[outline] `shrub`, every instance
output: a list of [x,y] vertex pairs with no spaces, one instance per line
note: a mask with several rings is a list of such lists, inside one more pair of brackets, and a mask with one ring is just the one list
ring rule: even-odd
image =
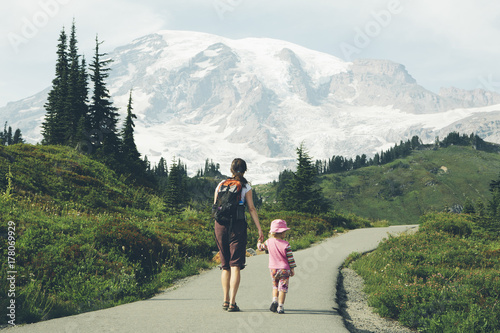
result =
[[165,210],[166,206],[163,200],[157,196],[151,196],[150,200],[149,201],[149,208],[152,212],[157,213],[163,212]]
[[353,262],[362,257],[361,253],[357,252],[352,252],[352,253],[348,255],[348,256],[345,260],[343,265],[347,267]]
[[440,213],[430,213],[432,214],[424,215],[421,219],[421,230],[425,232],[428,231],[442,231],[454,235],[462,237],[469,237],[472,233],[473,227],[473,223],[469,215],[460,214]]
[[130,262],[139,264],[136,274],[136,278],[140,280],[156,272],[164,259],[168,249],[165,249],[157,236],[147,230],[142,230],[137,226],[129,222],[114,218],[114,219],[101,223],[97,228],[95,236],[96,243],[98,247],[102,247],[114,252],[124,253]]

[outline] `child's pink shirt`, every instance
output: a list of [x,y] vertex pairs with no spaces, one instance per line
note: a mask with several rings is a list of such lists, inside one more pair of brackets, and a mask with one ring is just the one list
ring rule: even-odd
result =
[[[269,253],[269,269],[285,269],[290,270],[291,266],[296,267],[290,247],[289,243],[287,241],[274,238],[269,238],[265,243],[266,246]],[[289,263],[292,262],[292,265]]]

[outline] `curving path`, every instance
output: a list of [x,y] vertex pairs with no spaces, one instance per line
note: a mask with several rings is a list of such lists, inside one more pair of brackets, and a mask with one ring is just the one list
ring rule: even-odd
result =
[[296,276],[291,278],[289,292],[285,304],[285,315],[272,314],[268,309],[271,302],[271,285],[267,265],[267,254],[248,258],[246,269],[242,271],[242,280],[238,294],[237,301],[242,311],[229,313],[222,310],[222,294],[219,269],[213,269],[191,278],[168,290],[150,299],[123,305],[112,308],[6,329],[5,333],[35,332],[39,333],[48,332],[118,332],[122,333],[157,332],[264,332],[285,330],[289,332],[348,332],[343,323],[342,317],[338,314],[335,300],[338,269],[348,255],[354,251],[363,252],[373,250],[388,233],[397,234],[418,227],[415,225],[381,228],[358,229],[326,240],[308,249],[295,252],[294,255],[297,263]]

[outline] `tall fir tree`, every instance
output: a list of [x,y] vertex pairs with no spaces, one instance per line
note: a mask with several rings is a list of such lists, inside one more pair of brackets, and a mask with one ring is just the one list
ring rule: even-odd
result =
[[90,67],[90,77],[93,84],[93,92],[89,108],[89,132],[90,140],[96,152],[97,157],[105,162],[116,170],[118,168],[120,143],[117,131],[118,114],[117,109],[110,100],[109,92],[106,86],[105,79],[108,78],[110,69],[108,66],[112,59],[102,60],[108,54],[99,52],[99,46],[103,43],[98,41],[98,37],[96,35],[96,44],[94,57]]
[[0,131],[0,144],[5,145],[7,144],[6,139],[7,132],[6,127],[7,129],[7,122],[5,122],[4,127],[4,132]]
[[126,171],[136,176],[143,176],[145,172],[146,167],[144,162],[141,158],[140,153],[138,152],[134,137],[134,129],[135,125],[133,120],[138,118],[132,111],[133,110],[132,103],[132,91],[130,91],[129,100],[127,107],[127,115],[125,120],[124,127],[121,134],[122,140],[121,149],[122,157]]
[[161,157],[159,161],[155,167],[154,166],[153,174],[155,182],[160,193],[165,193],[168,185],[168,169],[166,160],[162,157]]
[[79,117],[75,132],[76,134],[76,140],[75,140],[77,149],[86,153],[91,153],[92,146],[89,141],[89,135],[88,130],[90,127],[90,121],[88,101],[88,94],[89,90],[88,85],[88,79],[89,75],[87,74],[85,57],[82,56],[81,64],[79,68],[78,87],[77,91],[79,96],[78,101],[79,105],[78,110]]
[[13,138],[13,144],[22,143],[24,143],[24,139],[22,138],[22,134],[20,129],[18,127],[15,132]]
[[68,108],[68,118],[67,135],[68,141],[67,143],[74,146],[78,141],[78,129],[81,118],[87,116],[88,88],[87,77],[84,58],[80,65],[80,56],[78,53],[75,22],[73,20],[69,42],[68,59],[68,92],[66,97]]
[[322,195],[321,190],[317,182],[317,172],[311,158],[302,143],[297,149],[297,169],[285,187],[281,192],[280,196],[280,200],[284,208],[288,210],[294,210],[307,213],[318,213],[325,212],[328,208],[328,204]]
[[181,211],[182,207],[188,200],[187,186],[186,175],[186,170],[179,159],[178,163],[173,159],[169,173],[166,190],[165,197],[165,202],[170,212],[174,213],[178,213]]
[[13,127],[9,126],[7,132],[6,139],[7,145],[12,145],[13,143],[13,139],[12,128]]
[[48,95],[47,102],[44,106],[47,112],[42,126],[43,144],[56,144],[75,145],[78,141],[78,130],[81,118],[87,118],[88,88],[88,76],[86,73],[86,65],[83,59],[80,66],[77,44],[75,23],[73,20],[69,42],[64,27],[62,30],[58,40],[55,77],[52,82],[52,88]]
[[67,36],[63,27],[58,40],[56,69],[55,76],[52,82],[52,88],[48,95],[47,102],[44,106],[47,112],[43,123],[42,124],[43,144],[63,144],[67,139],[68,132],[67,127],[69,122],[67,98],[68,90],[68,65],[67,42]]
[[168,176],[168,169],[166,161],[163,157],[160,157],[160,159],[156,166],[154,168],[154,175],[157,177],[163,177],[167,178]]
[[149,160],[148,159],[147,155],[145,155],[144,158],[143,162],[144,162],[145,167],[147,175],[148,173],[149,175],[152,171],[151,170],[151,164]]

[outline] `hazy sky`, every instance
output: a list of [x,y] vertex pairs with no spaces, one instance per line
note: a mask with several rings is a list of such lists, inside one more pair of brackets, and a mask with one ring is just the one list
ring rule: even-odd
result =
[[498,0],[459,1],[443,0],[306,0],[203,0],[84,0],[21,0],[0,2],[0,106],[32,95],[49,86],[54,76],[57,40],[63,25],[68,31],[75,18],[80,52],[90,61],[92,57],[96,33],[103,40],[102,51],[108,52],[141,36],[164,29],[200,31],[237,39],[247,37],[267,37],[285,40],[347,60],[358,58],[370,58],[387,59],[403,64],[418,83],[435,92],[441,87],[453,86],[466,89],[481,88],[500,92],[500,4]]

